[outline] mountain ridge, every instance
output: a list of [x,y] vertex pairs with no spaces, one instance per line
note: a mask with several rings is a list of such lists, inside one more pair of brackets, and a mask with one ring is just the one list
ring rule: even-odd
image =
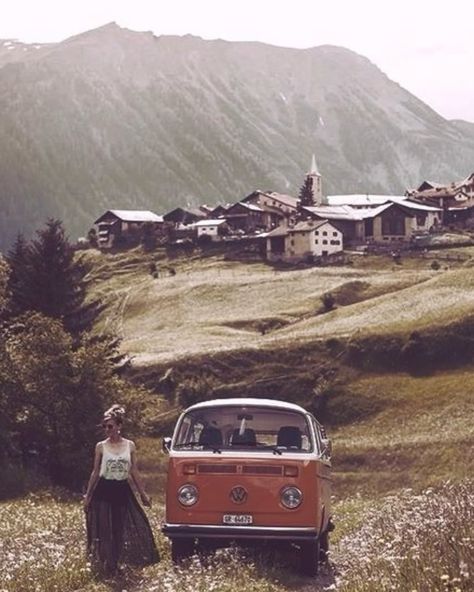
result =
[[86,233],[95,218],[108,208],[144,208],[162,213],[179,205],[239,200],[258,186],[297,195],[312,153],[316,153],[326,193],[363,192],[398,193],[428,177],[445,181],[468,176],[474,159],[474,124],[456,120],[451,123],[393,81],[365,57],[338,46],[324,45],[305,49],[283,48],[258,42],[235,42],[203,39],[193,36],[156,36],[151,32],[135,32],[110,23],[53,44],[7,45],[0,39],[0,218],[0,248],[5,248],[19,231],[29,235],[49,216],[62,218],[73,237]]

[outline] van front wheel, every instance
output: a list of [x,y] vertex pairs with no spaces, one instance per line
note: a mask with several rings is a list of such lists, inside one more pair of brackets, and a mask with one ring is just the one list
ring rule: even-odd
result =
[[320,546],[319,559],[321,563],[327,563],[328,559],[329,547],[329,533],[327,529],[325,532],[321,534],[320,541]]
[[317,575],[319,570],[320,552],[320,541],[319,540],[306,541],[301,543],[300,552],[300,559],[301,573],[308,576],[313,577]]
[[183,560],[189,557],[193,554],[195,546],[194,539],[190,538],[177,538],[175,539],[171,539],[171,556],[173,563],[178,564]]

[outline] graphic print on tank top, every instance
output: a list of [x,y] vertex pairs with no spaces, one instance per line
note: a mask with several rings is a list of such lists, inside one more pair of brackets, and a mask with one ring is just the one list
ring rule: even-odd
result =
[[124,449],[117,453],[110,450],[106,442],[103,443],[103,450],[100,474],[101,477],[112,480],[124,480],[128,478],[131,457],[130,452],[130,442],[127,441]]

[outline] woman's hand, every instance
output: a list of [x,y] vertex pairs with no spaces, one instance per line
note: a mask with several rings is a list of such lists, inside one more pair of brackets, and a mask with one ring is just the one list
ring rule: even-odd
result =
[[140,496],[142,503],[145,507],[151,507],[152,505],[152,501],[150,497],[145,493],[141,493]]

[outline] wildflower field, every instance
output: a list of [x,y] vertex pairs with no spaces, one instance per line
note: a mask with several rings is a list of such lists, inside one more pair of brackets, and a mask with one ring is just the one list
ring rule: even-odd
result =
[[474,557],[474,482],[467,481],[457,484],[446,484],[417,493],[411,490],[402,490],[396,495],[386,496],[374,501],[360,498],[338,502],[335,508],[335,520],[338,526],[333,538],[329,564],[322,567],[320,576],[313,580],[299,576],[290,559],[269,549],[254,551],[233,549],[220,551],[205,557],[195,556],[180,568],[172,567],[167,543],[160,533],[161,508],[155,508],[148,512],[161,554],[161,562],[144,570],[127,570],[112,580],[102,581],[95,579],[86,558],[84,520],[80,500],[62,501],[51,495],[30,495],[24,499],[0,503],[0,561],[1,577],[0,592],[104,592],[108,591],[179,592],[230,592],[237,589],[243,592],[306,592],[328,590],[344,592],[468,592],[473,589]]

